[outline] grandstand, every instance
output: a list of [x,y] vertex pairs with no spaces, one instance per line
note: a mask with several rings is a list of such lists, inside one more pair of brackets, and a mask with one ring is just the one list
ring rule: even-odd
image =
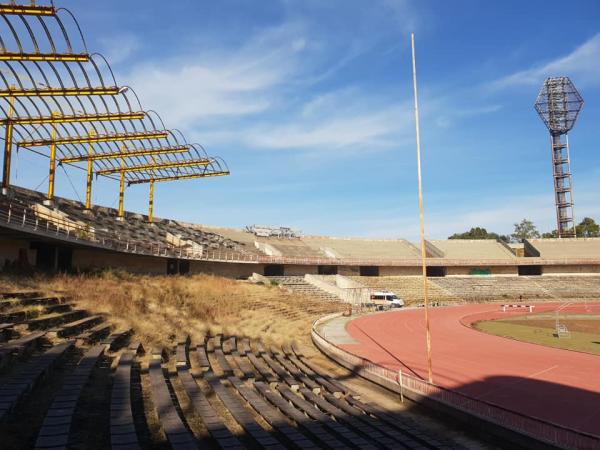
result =
[[[94,205],[86,210],[83,203],[55,196],[52,205],[45,205],[45,194],[11,185],[0,199],[0,229],[4,230],[0,244],[0,256],[7,267],[22,266],[30,269],[79,271],[116,267],[147,273],[190,273],[207,272],[234,277],[247,277],[255,273],[270,275],[338,274],[345,275],[413,276],[420,274],[420,254],[416,246],[403,239],[387,240],[306,236],[291,238],[257,236],[242,229],[224,228],[157,218],[150,222],[147,215],[124,211],[122,221],[118,209]],[[574,274],[591,275],[600,273],[599,238],[578,239],[545,239],[526,241],[524,256],[516,256],[509,246],[493,240],[435,240],[427,242],[428,272],[431,277],[476,275],[524,276]],[[99,248],[106,252],[92,253]]]
[[597,258],[600,253],[600,238],[568,238],[554,239],[551,238],[547,239],[531,239],[526,242],[526,256],[538,256],[545,259],[586,259]]
[[407,258],[418,258],[420,254],[418,249],[408,242],[404,240],[371,240],[365,239],[313,237],[303,239],[308,246],[319,250],[327,254],[329,257],[342,260],[347,259],[367,259],[389,260]]
[[433,240],[429,241],[433,246],[440,250],[444,258],[459,260],[483,260],[487,259],[510,260],[514,259],[515,255],[510,248],[499,241],[493,240],[465,240],[456,239],[452,240]]

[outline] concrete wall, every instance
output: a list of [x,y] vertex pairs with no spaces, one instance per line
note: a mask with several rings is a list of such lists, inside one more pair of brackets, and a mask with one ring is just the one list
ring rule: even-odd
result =
[[[126,270],[133,273],[155,274],[166,275],[167,259],[155,257],[106,252],[100,252],[96,250],[80,249],[75,249],[73,253],[73,268],[82,270],[89,269],[98,269],[110,267]],[[221,262],[190,261],[190,274],[195,274],[204,273],[218,275],[231,278],[245,278],[251,276],[253,272],[257,272],[262,273],[263,266],[258,264],[220,263]]]
[[287,263],[284,267],[284,274],[287,276],[303,276],[307,274],[311,274],[315,275],[318,274],[318,266],[316,265],[311,266],[303,265],[287,265]]
[[405,267],[395,266],[397,267],[392,266],[386,267],[380,267],[379,272],[380,276],[401,276],[422,275],[422,269],[420,266],[414,267]]
[[339,275],[350,276],[359,276],[360,274],[359,267],[357,266],[338,266],[338,273]]
[[447,276],[461,276],[470,275],[473,269],[490,269],[492,275],[518,275],[518,268],[515,264],[515,266],[477,266],[465,267],[461,266],[457,267],[448,266],[446,271]]
[[89,249],[79,248],[73,249],[72,269],[84,271],[90,269],[119,268],[133,273],[148,274],[166,274],[167,259],[148,256],[134,255]]
[[217,262],[197,261],[191,261],[190,268],[190,273],[193,274],[204,273],[217,275],[232,278],[246,278],[251,276],[255,272],[261,274],[263,273],[264,266],[260,264],[221,263]]
[[563,274],[600,274],[600,265],[562,265],[560,266],[542,266],[542,275]]
[[36,254],[36,250],[31,250],[29,241],[23,240],[14,240],[0,239],[0,268],[4,266],[7,261],[10,263],[15,263],[19,262],[19,257],[20,253],[26,254],[27,264],[32,266],[35,264]]

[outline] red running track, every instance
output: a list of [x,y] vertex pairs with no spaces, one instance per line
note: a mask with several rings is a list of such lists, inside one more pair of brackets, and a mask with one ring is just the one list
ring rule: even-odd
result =
[[[462,306],[430,309],[434,382],[438,385],[456,390],[464,394],[525,414],[581,431],[600,436],[600,356],[590,354],[547,347],[495,336],[478,331],[467,325],[477,320],[528,313],[524,311],[502,313],[499,305],[479,304]],[[423,308],[369,315],[347,323],[347,332],[360,343],[340,345],[344,349],[388,368],[397,369],[427,379],[424,314]],[[557,304],[536,305],[535,312],[554,310]],[[600,305],[587,306],[587,312],[600,313]],[[585,312],[582,305],[568,308],[568,312]]]

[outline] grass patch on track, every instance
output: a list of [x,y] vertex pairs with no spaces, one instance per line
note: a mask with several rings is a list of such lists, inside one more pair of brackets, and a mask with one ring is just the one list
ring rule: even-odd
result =
[[511,338],[522,341],[551,347],[585,352],[600,355],[600,315],[560,314],[560,323],[567,326],[570,336],[560,338],[556,337],[556,323],[554,314],[543,313],[505,319],[500,319],[476,322],[472,326],[481,331],[498,336]]

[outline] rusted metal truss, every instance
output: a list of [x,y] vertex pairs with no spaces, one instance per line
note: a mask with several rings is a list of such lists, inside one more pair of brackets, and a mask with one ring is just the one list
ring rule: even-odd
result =
[[55,8],[54,4],[38,5],[33,2],[0,4],[0,123],[5,129],[3,187],[9,187],[11,151],[14,144],[18,148],[49,147],[51,179],[56,163],[87,169],[89,180],[92,173],[103,176],[119,174],[121,179],[129,185],[157,181],[169,181],[228,175],[230,170],[221,158],[208,156],[201,145],[188,143],[180,131],[167,129],[157,112],[144,110],[132,88],[118,84],[108,63],[102,55],[89,52],[82,32],[74,16],[67,9]]

